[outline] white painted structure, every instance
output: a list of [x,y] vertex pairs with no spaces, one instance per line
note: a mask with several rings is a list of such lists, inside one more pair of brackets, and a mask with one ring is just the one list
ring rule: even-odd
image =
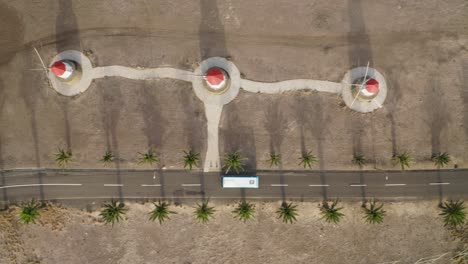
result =
[[51,72],[57,77],[63,79],[67,79],[71,77],[75,69],[74,68],[70,61],[65,60],[62,60],[54,62],[50,68]]
[[228,80],[228,76],[226,76],[226,74],[222,69],[215,67],[209,69],[208,70],[205,74],[204,78],[208,86],[212,89],[216,91],[219,91],[223,89],[226,85]]
[[259,186],[259,180],[258,176],[223,176],[222,181],[222,187],[225,188],[258,188]]

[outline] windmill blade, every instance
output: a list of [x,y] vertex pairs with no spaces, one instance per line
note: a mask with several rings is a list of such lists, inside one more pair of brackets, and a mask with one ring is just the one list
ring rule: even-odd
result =
[[382,105],[373,100],[370,101],[380,108],[382,108]]
[[34,46],[33,48],[35,51],[43,67],[43,68],[46,72],[47,74],[47,68],[44,63],[38,51]]
[[369,60],[367,64],[366,70],[363,81],[361,85],[361,88],[368,80],[367,76],[369,68]]
[[[52,87],[52,84],[49,78],[48,73],[48,66],[47,68],[39,53],[37,49],[35,48],[37,47],[33,47],[33,48],[35,51],[40,61],[42,66],[48,82],[49,86]],[[48,88],[46,91],[46,92],[48,96]]]
[[367,76],[370,62],[368,61],[366,68],[366,73],[365,71],[364,79],[361,85],[360,84],[360,88],[358,92],[352,102],[352,103],[350,107],[354,106],[353,105],[360,93],[363,85],[367,82]]
[[359,90],[352,102],[351,106],[350,106],[351,108],[359,95],[361,91],[361,89],[359,89]]

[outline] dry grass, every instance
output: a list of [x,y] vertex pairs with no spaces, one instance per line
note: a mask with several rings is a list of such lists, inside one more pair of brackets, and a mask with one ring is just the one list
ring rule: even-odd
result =
[[255,218],[244,223],[234,218],[232,213],[237,203],[226,204],[213,201],[216,211],[212,220],[205,224],[200,224],[195,221],[193,215],[193,203],[170,207],[177,213],[161,225],[148,221],[148,214],[152,208],[151,203],[140,204],[136,203],[127,204],[129,210],[126,219],[112,227],[99,223],[98,211],[87,212],[50,205],[43,209],[38,224],[25,226],[20,224],[17,220],[18,209],[14,208],[0,215],[0,263],[39,263],[39,259],[44,263],[136,263],[152,263],[156,259],[162,263],[263,263],[267,261],[271,263],[324,263],[328,264],[349,263],[375,263],[399,260],[403,263],[410,263],[420,258],[458,250],[467,246],[466,242],[461,242],[460,236],[466,236],[466,229],[456,237],[445,229],[439,216],[436,202],[420,202],[386,203],[387,216],[382,225],[369,225],[364,223],[362,209],[358,203],[342,202],[344,218],[338,225],[328,224],[321,219],[318,203],[308,202],[298,203],[298,223],[287,225],[278,220],[275,212],[280,202],[264,202],[254,203],[256,210]]

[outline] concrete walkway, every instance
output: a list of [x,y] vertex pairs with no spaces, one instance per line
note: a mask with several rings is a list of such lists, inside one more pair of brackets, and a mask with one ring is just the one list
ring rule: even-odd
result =
[[[272,83],[267,83],[242,79],[240,77],[240,72],[234,64],[224,58],[216,57],[210,58],[201,62],[198,68],[193,72],[181,70],[173,68],[156,68],[152,69],[140,68],[133,68],[122,66],[109,66],[93,68],[91,63],[85,55],[78,51],[71,50],[60,53],[51,61],[50,65],[59,60],[67,59],[77,61],[82,67],[83,71],[81,80],[77,84],[69,85],[59,81],[55,77],[51,72],[49,75],[53,88],[62,95],[69,96],[74,96],[84,92],[88,89],[93,79],[107,77],[117,76],[132,79],[143,80],[165,78],[175,79],[192,83],[194,91],[197,96],[204,104],[207,121],[208,137],[207,151],[204,160],[204,165],[203,169],[205,172],[214,171],[220,171],[222,167],[220,158],[218,140],[219,126],[222,110],[224,105],[232,101],[238,94],[241,87],[247,92],[274,94],[289,91],[308,89],[323,92],[342,94],[348,82],[344,81],[340,83],[325,81],[305,79],[290,80]],[[219,67],[224,69],[230,77],[230,87],[224,94],[215,94],[208,91],[204,86],[203,74],[211,67]],[[343,98],[351,108],[361,112],[369,112],[374,110],[376,106],[381,106],[386,96],[386,89],[384,95],[379,97],[378,104],[370,104],[363,106],[359,103],[354,106],[351,103],[352,99],[347,92]],[[377,74],[381,82],[385,87],[385,82],[381,74]],[[347,80],[352,76],[348,73],[343,80]],[[358,73],[362,71],[360,67]]]
[[94,79],[98,78],[107,77],[117,76],[132,79],[142,80],[151,79],[165,78],[176,79],[189,82],[192,82],[193,78],[193,73],[188,71],[171,68],[142,69],[137,69],[128,67],[120,66],[108,66],[106,67],[101,67],[93,68],[92,74]]
[[241,86],[245,91],[259,93],[265,93],[269,94],[280,93],[288,91],[301,90],[306,89],[311,90],[315,90],[320,92],[324,92],[335,93],[340,94],[342,90],[343,86],[341,83],[304,79],[300,79],[283,81],[274,83],[269,83],[259,82],[242,79],[241,82]]

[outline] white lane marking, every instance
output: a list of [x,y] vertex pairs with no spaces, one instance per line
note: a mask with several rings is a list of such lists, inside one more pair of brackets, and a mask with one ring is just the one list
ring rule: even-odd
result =
[[82,186],[82,184],[28,184],[24,185],[16,185],[0,186],[0,189],[12,188],[25,187],[29,187],[46,186]]
[[406,186],[406,184],[385,184],[385,186]]
[[355,187],[364,187],[368,185],[366,184],[351,184],[348,186]]
[[271,184],[272,187],[286,187],[289,185],[287,184]]
[[310,187],[326,187],[330,186],[327,184],[323,184],[325,185],[307,185]]
[[429,183],[429,185],[448,185],[451,183],[445,182],[436,182],[432,183]]
[[142,187],[150,187],[155,186],[158,187],[162,185],[159,184],[141,184]]
[[105,187],[119,187],[123,186],[123,184],[104,184]]
[[201,184],[180,184],[185,187],[194,186],[201,186]]

